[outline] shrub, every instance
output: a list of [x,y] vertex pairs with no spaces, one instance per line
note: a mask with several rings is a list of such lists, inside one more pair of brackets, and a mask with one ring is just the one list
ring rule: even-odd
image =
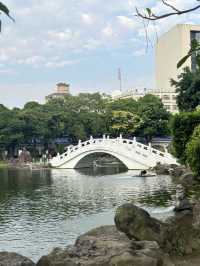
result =
[[174,155],[178,158],[179,158],[182,163],[187,163],[186,146],[191,137],[196,126],[200,125],[200,114],[199,110],[194,112],[190,112],[177,114],[173,117],[171,125],[173,140],[173,145]]
[[192,170],[196,175],[200,175],[200,125],[196,127],[191,138],[191,139],[188,143],[186,147],[186,150],[187,162]]

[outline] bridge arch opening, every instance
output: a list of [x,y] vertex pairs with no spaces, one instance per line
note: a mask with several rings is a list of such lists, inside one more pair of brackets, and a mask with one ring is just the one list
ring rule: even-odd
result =
[[76,169],[85,168],[117,168],[122,171],[124,170],[125,171],[128,169],[124,163],[118,158],[107,152],[93,152],[91,153],[86,155],[77,163],[75,167]]

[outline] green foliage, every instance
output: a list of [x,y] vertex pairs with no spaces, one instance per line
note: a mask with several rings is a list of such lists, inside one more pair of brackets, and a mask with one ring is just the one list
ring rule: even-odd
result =
[[139,99],[138,104],[138,110],[137,114],[141,117],[142,123],[141,127],[137,131],[139,135],[145,137],[147,141],[147,142],[151,141],[152,137],[157,136],[164,136],[169,134],[169,130],[168,123],[169,125],[170,114],[164,107],[160,99],[153,95],[149,94]]
[[109,102],[107,105],[107,110],[108,112],[114,110],[119,111],[121,110],[130,112],[135,113],[137,112],[138,108],[138,102],[133,99],[129,98],[130,99],[121,99]]
[[177,67],[178,68],[182,67],[185,62],[191,57],[195,54],[196,56],[197,67],[200,68],[200,59],[199,55],[200,49],[200,44],[195,38],[193,41],[192,39],[191,46],[191,47],[187,55],[185,56],[178,62]]
[[46,147],[52,144],[56,138],[70,137],[75,144],[80,139],[84,141],[92,135],[95,137],[99,137],[106,133],[116,137],[122,132],[125,136],[140,135],[147,137],[161,136],[167,132],[167,124],[166,120],[169,118],[169,114],[163,107],[159,99],[153,96],[146,96],[138,102],[131,99],[112,101],[108,98],[96,93],[93,94],[86,93],[76,96],[68,96],[64,98],[59,98],[51,100],[43,105],[36,102],[28,102],[22,109],[16,108],[10,110],[0,104],[0,145],[6,147],[6,149],[13,150],[17,147],[27,144],[35,145],[38,141]]
[[119,136],[120,133],[127,134],[134,134],[137,128],[139,128],[142,122],[141,118],[136,114],[126,111],[113,111],[112,113],[111,130],[114,134],[115,136]]
[[187,144],[186,150],[187,162],[194,173],[198,176],[200,175],[200,125],[196,127],[190,140]]
[[171,125],[173,140],[173,145],[174,155],[178,158],[179,158],[181,162],[186,163],[187,159],[186,148],[187,143],[189,142],[194,130],[194,128],[200,124],[200,112],[196,111],[197,112],[192,112],[176,114],[172,119]]
[[180,111],[185,112],[190,111],[194,111],[196,107],[200,104],[200,89],[199,91],[200,85],[200,70],[193,72],[188,68],[185,68],[178,78],[178,81],[172,80],[171,79],[171,84],[176,87],[176,91],[178,94],[177,99],[177,103]]

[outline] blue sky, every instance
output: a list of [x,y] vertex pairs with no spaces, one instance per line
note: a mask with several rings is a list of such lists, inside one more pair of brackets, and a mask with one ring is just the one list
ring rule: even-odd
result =
[[[61,82],[71,83],[71,93],[76,94],[80,92],[93,92],[97,91],[109,93],[118,88],[117,69],[121,67],[123,82],[123,89],[136,88],[154,88],[154,47],[157,37],[177,23],[198,23],[200,16],[200,11],[192,14],[179,17],[174,17],[148,26],[148,35],[151,43],[147,49],[143,22],[135,16],[135,7],[142,8],[149,6],[153,7],[155,12],[166,12],[159,0],[33,0],[3,0],[9,8],[17,23],[13,23],[5,17],[1,16],[3,21],[3,29],[0,39],[0,102],[10,107],[21,106],[28,101],[35,100],[43,102],[46,95],[54,91],[56,83]],[[197,0],[168,0],[180,8],[192,7]]]

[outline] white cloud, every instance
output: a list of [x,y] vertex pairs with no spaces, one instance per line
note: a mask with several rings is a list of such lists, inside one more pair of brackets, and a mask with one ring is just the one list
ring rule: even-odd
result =
[[[59,1],[51,0],[5,0],[10,8],[12,16],[14,16],[16,23],[13,23],[2,15],[3,23],[3,30],[0,40],[0,61],[1,83],[2,85],[3,73],[19,72],[19,78],[18,83],[23,83],[24,71],[29,79],[33,73],[28,71],[35,71],[38,80],[48,79],[48,73],[55,73],[56,79],[57,72],[53,69],[59,69],[59,78],[62,71],[64,78],[67,67],[70,73],[70,65],[76,65],[76,71],[77,79],[81,78],[81,72],[78,67],[87,63],[89,67],[95,64],[96,57],[105,60],[110,56],[114,60],[109,60],[107,63],[111,70],[116,62],[122,62],[130,68],[139,67],[134,65],[134,59],[129,61],[129,55],[135,56],[142,56],[146,47],[146,39],[143,22],[139,18],[135,17],[135,6],[142,8],[149,6],[153,8],[154,12],[159,13],[165,12],[170,9],[162,6],[161,1],[155,0],[111,0],[107,1],[103,0],[57,0]],[[192,23],[199,23],[200,16],[198,12],[182,16],[176,16],[160,21],[155,25],[150,23],[148,29],[148,37],[154,42],[157,36],[159,36],[177,23],[191,22]],[[192,6],[197,0],[170,0],[171,3],[175,4],[181,9]],[[89,83],[90,87],[97,84],[96,79],[93,84]],[[91,72],[90,68],[87,72]],[[3,82],[7,80],[7,76]],[[81,79],[84,81],[85,77]],[[143,73],[141,75],[147,75]]]
[[45,58],[41,56],[30,56],[32,57],[22,58],[24,59],[19,59],[17,62],[20,64],[30,65],[37,66],[44,62],[45,60]]
[[108,37],[112,37],[114,34],[113,28],[109,25],[107,25],[102,31],[103,34]]
[[95,20],[94,16],[93,16],[89,14],[85,13],[81,15],[82,19],[82,20],[85,24],[92,25],[95,21]]
[[133,18],[131,18],[124,16],[119,16],[117,17],[121,25],[129,29],[134,29],[136,27],[136,23]]
[[72,38],[73,34],[71,29],[66,29],[62,31],[48,31],[48,36],[50,40],[57,41],[68,41]]
[[135,50],[133,53],[133,55],[137,57],[145,55],[146,51],[144,48],[140,48],[142,49]]
[[45,63],[45,66],[48,68],[64,68],[65,66],[72,65],[76,64],[80,62],[79,60],[63,60],[61,61],[50,61]]

